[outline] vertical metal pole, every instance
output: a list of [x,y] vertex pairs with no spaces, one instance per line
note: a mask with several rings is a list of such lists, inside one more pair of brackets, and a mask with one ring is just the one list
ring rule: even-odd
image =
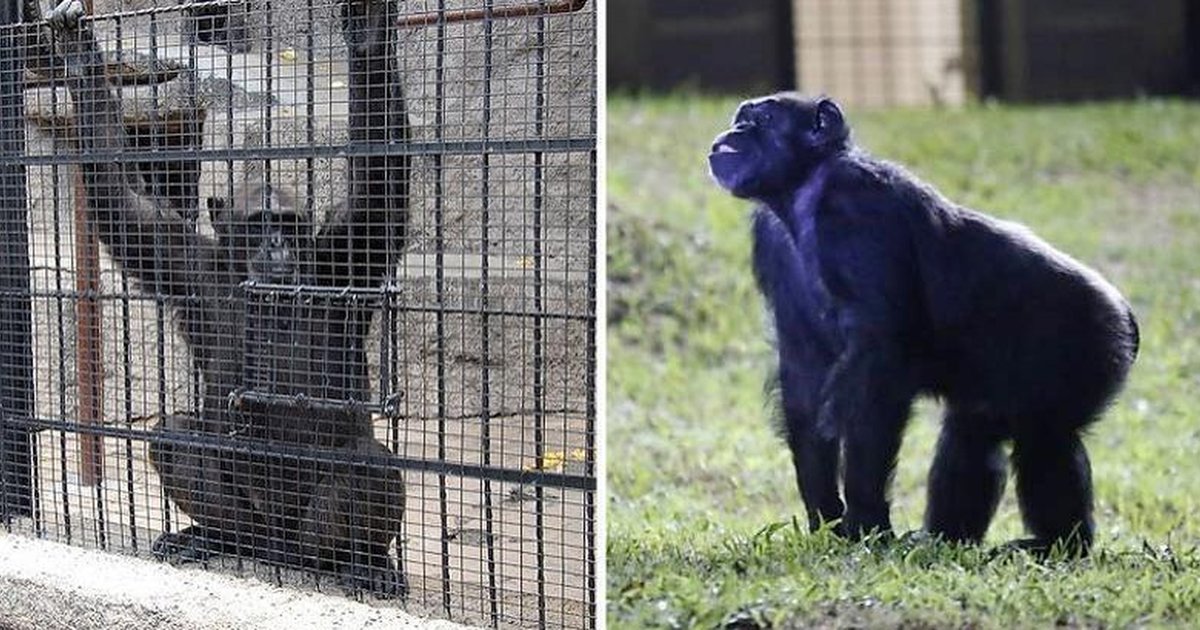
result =
[[[433,155],[435,176],[434,197],[435,244],[435,289],[438,308],[436,315],[435,333],[436,337],[436,360],[437,436],[438,461],[445,462],[447,449],[446,420],[447,411],[445,362],[446,356],[445,317],[446,304],[444,255],[445,249],[445,233],[443,152],[445,105],[445,23],[443,18],[437,25],[435,80],[435,142],[439,144],[438,151]],[[441,534],[442,604],[445,611],[450,614],[451,595],[448,508],[448,500],[445,472],[438,472],[439,513]],[[445,0],[438,0],[439,15],[445,14]]]
[[[533,416],[533,440],[534,456],[540,470],[546,470],[546,369],[545,324],[546,304],[543,294],[545,289],[545,258],[541,251],[547,237],[542,225],[546,197],[545,188],[545,153],[534,150],[533,159]],[[538,561],[538,628],[546,629],[546,485],[539,484],[534,487],[534,533],[536,537],[536,557]],[[538,43],[535,47],[534,71],[536,82],[534,93],[534,136],[540,140],[546,138],[546,18],[538,16]]]
[[[122,385],[124,418],[133,418],[133,377],[130,300],[129,279],[125,274],[120,274],[121,354],[123,381]],[[126,437],[124,441],[125,451],[124,458],[125,468],[126,506],[129,516],[127,524],[129,531],[131,549],[137,551],[139,547],[137,508],[134,467],[134,448],[132,438]],[[123,53],[123,38],[124,32],[121,20],[117,19],[115,23],[114,37],[117,43],[118,56]]]
[[[55,345],[56,403],[56,419],[67,418],[67,344],[65,305],[70,293],[64,289],[64,278],[69,270],[63,258],[63,237],[69,233],[63,222],[74,217],[66,217],[62,195],[64,171],[70,171],[70,165],[55,162],[50,165],[50,195],[52,224],[51,231],[54,284],[54,305],[55,327],[58,341]],[[48,481],[52,483],[57,479],[60,496],[60,509],[52,509],[50,514],[55,528],[61,530],[69,543],[72,535],[71,514],[71,500],[67,459],[67,431],[60,428],[56,433],[57,441],[57,462],[47,462]],[[56,89],[50,92],[50,104],[56,111],[62,101]],[[39,469],[34,479],[35,504],[38,499],[40,477],[43,471]],[[47,64],[53,64],[55,72],[62,72],[61,60],[48,60]],[[55,463],[58,467],[57,472],[52,468]],[[38,517],[35,505],[35,522]]]
[[24,65],[21,58],[25,50],[17,25],[21,22],[20,2],[0,2],[0,517],[33,516],[31,441],[30,430],[14,421],[33,419],[32,309],[28,231],[27,224],[28,209],[25,167],[21,160],[25,153],[23,85]]
[[[533,198],[532,202],[533,224],[533,298],[534,302],[533,351],[534,443],[536,464],[539,470],[545,470],[546,374],[544,336],[544,258],[543,251],[545,232],[543,228],[545,195],[544,190],[544,152],[536,151],[533,155]],[[547,625],[545,530],[544,518],[546,509],[544,484],[538,483],[535,487],[535,518],[538,627],[544,629]],[[546,89],[545,75],[546,53],[546,18],[540,15],[536,21],[537,34],[535,72],[536,78],[535,101],[535,136],[537,140],[545,139]]]
[[[174,382],[167,379],[167,336],[169,328],[167,308],[165,298],[160,295],[154,297],[155,319],[155,354],[157,413],[162,422],[168,418],[168,392],[173,390]],[[166,265],[164,256],[173,255],[168,250],[160,231],[156,230],[154,238],[155,246],[152,254],[155,285],[161,286],[164,281]],[[150,14],[148,23],[149,49],[153,62],[157,64],[159,51],[158,14]],[[151,84],[152,107],[150,114],[151,129],[159,129],[162,122],[159,115],[161,103],[159,83],[155,82]],[[171,506],[164,489],[160,486],[163,534],[173,532]]]
[[[490,248],[490,153],[484,152],[482,156],[481,223],[481,357],[481,410],[480,414],[482,462],[485,467],[492,466],[491,449],[491,385],[490,310],[490,268],[489,264]],[[495,535],[494,513],[491,481],[485,477],[482,481],[484,504],[488,600],[491,626],[498,629],[500,620]],[[493,0],[485,0],[484,37],[484,89],[482,109],[482,135],[485,142],[491,140],[491,126],[493,54],[494,41],[492,16]]]
[[[589,155],[590,196],[587,207],[589,216],[588,227],[588,284],[587,357],[586,384],[585,475],[594,479],[597,474],[596,452],[597,448],[597,373],[602,367],[597,365],[597,309],[597,283],[604,278],[597,280],[599,245],[597,179],[598,104],[596,98],[595,74],[593,74],[590,132],[592,145]],[[597,516],[596,502],[597,491],[593,489],[584,491],[585,565],[585,589],[586,627],[594,630],[597,626],[598,607],[597,598],[596,520]],[[595,20],[599,18],[594,7],[592,17],[591,46],[595,59],[594,63],[599,63],[596,44]]]

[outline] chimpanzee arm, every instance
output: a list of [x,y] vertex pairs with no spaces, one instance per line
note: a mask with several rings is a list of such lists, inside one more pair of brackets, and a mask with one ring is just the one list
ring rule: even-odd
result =
[[81,163],[89,221],[124,270],[139,278],[146,290],[177,297],[186,297],[200,278],[195,269],[212,269],[216,250],[212,241],[195,234],[176,213],[135,191],[131,184],[136,176],[118,155],[127,148],[124,123],[119,103],[111,92],[105,76],[105,65],[96,45],[91,23],[83,20],[83,8],[78,0],[65,0],[45,16],[54,32],[65,67],[68,86],[74,106],[78,146],[82,156],[104,155],[101,160]]
[[902,433],[918,383],[912,360],[921,342],[922,308],[915,258],[903,213],[907,210],[890,195],[858,188],[828,195],[817,214],[818,257],[821,275],[836,304],[837,323],[844,345],[821,390],[818,426],[822,434],[840,436],[844,446],[846,511],[843,527],[852,537],[873,529],[888,531],[890,527],[887,487],[894,467]]
[[318,271],[322,283],[348,283],[353,286],[375,286],[382,280],[405,241],[407,229],[410,158],[393,152],[409,140],[409,126],[397,66],[394,0],[344,0],[341,6],[344,36],[349,49],[349,138],[354,147],[389,152],[381,155],[357,155],[349,158],[349,199],[346,208],[333,217],[319,236],[318,247],[321,264]]

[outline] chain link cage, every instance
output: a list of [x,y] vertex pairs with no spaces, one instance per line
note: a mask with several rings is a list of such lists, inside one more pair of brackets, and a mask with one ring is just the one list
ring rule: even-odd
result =
[[594,627],[596,618],[596,4],[577,0],[232,0],[197,2],[166,0],[25,0],[0,7],[0,498],[7,533],[253,576],[278,584],[394,601],[411,612],[487,626]]

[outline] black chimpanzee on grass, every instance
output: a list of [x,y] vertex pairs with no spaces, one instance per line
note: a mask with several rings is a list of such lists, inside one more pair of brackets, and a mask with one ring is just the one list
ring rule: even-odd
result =
[[[1094,536],[1091,470],[1080,433],[1099,416],[1122,385],[1138,349],[1138,329],[1128,303],[1100,275],[1042,241],[1025,228],[956,205],[896,165],[876,159],[854,146],[840,108],[830,99],[809,100],[784,93],[745,102],[737,109],[732,128],[717,136],[708,159],[714,179],[736,197],[755,200],[753,265],[758,285],[772,309],[777,336],[784,428],[811,528],[840,518],[834,531],[854,539],[873,531],[890,533],[888,487],[912,401],[919,393],[943,397],[947,409],[929,481],[925,528],[949,541],[978,542],[984,536],[1007,479],[1002,444],[1011,440],[1020,508],[1031,538],[1015,544],[1042,554],[1056,544],[1086,554]],[[839,491],[838,472],[842,458],[845,504]]]
[[[105,66],[80,0],[64,0],[46,15],[75,109],[76,135],[81,153],[105,158],[81,163],[87,201],[87,217],[121,269],[171,305],[204,381],[201,410],[164,417],[150,442],[150,456],[166,493],[194,524],[160,536],[152,546],[157,555],[184,560],[203,560],[213,553],[238,553],[282,563],[337,571],[346,587],[399,597],[407,591],[404,575],[390,560],[389,548],[401,530],[405,497],[404,479],[397,469],[368,463],[391,455],[374,437],[370,415],[360,404],[370,397],[365,343],[374,308],[368,302],[337,297],[338,290],[301,295],[299,288],[348,289],[379,287],[404,243],[408,212],[409,158],[397,151],[348,158],[349,199],[319,227],[280,190],[261,185],[246,187],[212,211],[216,238],[198,232],[167,201],[140,186],[132,165],[115,157],[128,148],[121,107],[105,76]],[[394,0],[340,0],[339,7],[348,52],[349,136],[352,142],[396,146],[408,141],[409,127],[398,72]],[[215,448],[195,437],[237,438],[240,448]],[[316,448],[341,454],[341,459],[306,459]],[[37,15],[37,0],[25,0],[27,16]]]

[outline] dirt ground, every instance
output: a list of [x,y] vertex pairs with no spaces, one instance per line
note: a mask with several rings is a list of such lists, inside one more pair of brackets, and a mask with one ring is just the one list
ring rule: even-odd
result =
[[[372,381],[402,395],[396,422],[379,420],[376,435],[403,456],[438,460],[439,417],[444,424],[444,461],[481,464],[482,410],[489,410],[492,465],[522,471],[535,465],[535,432],[540,431],[548,468],[582,474],[588,453],[590,392],[595,358],[588,319],[596,314],[589,268],[594,259],[595,173],[591,155],[584,152],[490,154],[485,188],[482,152],[417,158],[409,241],[397,275],[390,326],[377,317],[369,351]],[[535,625],[543,609],[550,626],[587,627],[585,496],[582,491],[545,488],[540,504],[532,486],[491,481],[492,536],[484,517],[484,482],[474,479],[407,470],[408,504],[401,555],[413,592],[406,610],[488,625],[492,603],[487,556],[491,549],[500,625]],[[594,19],[590,7],[583,14],[546,20],[542,74],[538,70],[539,37],[533,20],[496,21],[492,30],[492,55],[485,57],[483,26],[447,26],[439,69],[435,29],[406,29],[400,34],[402,71],[416,142],[593,138],[595,133]],[[330,2],[317,3],[314,24],[305,24],[303,1],[273,1],[271,73],[262,39],[251,53],[231,55],[202,45],[196,51],[200,104],[208,108],[203,135],[204,149],[301,146],[345,141],[345,61]],[[78,439],[70,432],[44,431],[37,434],[40,520],[17,520],[15,529],[68,543],[147,557],[147,544],[163,531],[187,525],[186,517],[165,501],[142,441],[105,438],[103,483],[93,487],[82,484]],[[103,423],[143,431],[163,414],[196,407],[190,353],[177,333],[169,310],[141,293],[102,255]],[[78,417],[72,211],[74,168],[45,166],[29,168],[30,234],[34,297],[35,414],[40,418],[74,423]],[[344,160],[326,158],[271,161],[272,182],[290,188],[304,206],[309,182],[318,219],[345,194]],[[42,86],[26,91],[29,153],[62,156],[67,146],[53,126],[71,118],[64,91]],[[157,49],[151,49],[149,17],[122,20],[123,49],[184,63],[188,60],[174,13],[156,17]],[[230,185],[264,179],[264,161],[214,160],[201,162],[200,197],[224,195]],[[172,83],[121,90],[128,117],[180,106],[181,76]],[[223,559],[214,567],[308,588],[337,589],[329,580]],[[154,6],[150,1],[96,0],[96,14]],[[311,66],[317,98],[310,137],[304,91]],[[114,23],[99,22],[102,47],[116,49]],[[494,311],[549,314],[545,317],[466,314],[486,304]],[[429,10],[425,2],[407,2],[402,12]],[[317,46],[311,57],[304,48],[310,31]],[[254,18],[259,37],[265,32],[261,13]],[[439,121],[437,77],[442,76],[440,127]],[[533,410],[542,406],[540,428]],[[202,215],[200,230],[212,230]],[[476,6],[463,0],[449,7]]]

